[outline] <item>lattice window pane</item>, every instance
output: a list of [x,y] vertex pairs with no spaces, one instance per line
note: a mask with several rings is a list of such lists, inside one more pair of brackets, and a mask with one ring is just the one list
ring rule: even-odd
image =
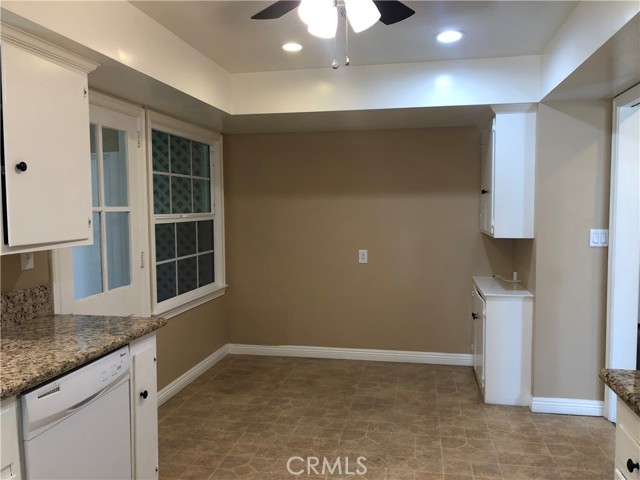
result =
[[207,145],[192,141],[192,172],[193,176],[204,177],[210,177],[210,147]]
[[170,177],[167,175],[162,175],[154,174],[153,179],[154,212],[154,214],[167,214],[171,213],[171,196]]
[[211,212],[211,200],[210,181],[199,179],[193,179],[193,211],[196,213],[206,213]]
[[171,213],[192,213],[192,197],[191,178],[171,176],[171,199],[172,209]]
[[186,139],[172,135],[170,141],[170,157],[171,173],[176,174],[191,175],[191,154],[190,141]]
[[200,287],[215,282],[214,269],[214,255],[211,253],[198,256],[198,272],[199,277],[198,279],[198,283]]
[[156,261],[162,261],[172,259],[176,257],[175,232],[175,224],[157,224],[155,227],[155,237],[156,257]]
[[197,261],[196,257],[190,257],[179,261],[178,262],[178,294],[181,295],[197,288],[198,287],[197,270]]
[[195,254],[197,250],[196,241],[197,236],[196,233],[196,222],[185,222],[181,223],[177,223],[177,256],[180,257]]
[[166,133],[153,130],[152,133],[152,158],[153,170],[159,172],[169,172],[169,135]]
[[198,252],[205,252],[210,251],[214,249],[213,240],[213,221],[199,221],[198,224]]
[[176,262],[171,262],[169,263],[160,264],[156,266],[157,301],[160,302],[175,297],[177,292],[176,283]]

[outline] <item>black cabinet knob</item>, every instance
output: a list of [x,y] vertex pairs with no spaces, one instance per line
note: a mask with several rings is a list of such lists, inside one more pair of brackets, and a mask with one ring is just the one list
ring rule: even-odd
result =
[[640,465],[639,463],[635,463],[631,460],[633,459],[628,459],[626,465],[629,472],[633,472],[636,469],[640,470]]
[[488,190],[484,189],[482,189],[481,191],[481,195],[482,193],[483,195],[488,193]]
[[21,162],[17,164],[16,165],[16,170],[18,170],[20,172],[24,172],[26,171],[28,167],[26,163],[25,162]]
[[478,315],[476,313],[472,313],[471,315],[474,320],[478,318]]
[[146,399],[148,396],[148,392],[149,391],[145,390],[144,391],[140,393],[140,397],[144,399]]

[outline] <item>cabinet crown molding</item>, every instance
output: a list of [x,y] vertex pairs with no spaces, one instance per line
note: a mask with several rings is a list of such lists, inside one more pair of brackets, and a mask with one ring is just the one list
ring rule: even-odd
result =
[[97,68],[99,64],[41,39],[0,21],[0,37],[1,41],[14,45],[62,66],[84,74],[88,74]]

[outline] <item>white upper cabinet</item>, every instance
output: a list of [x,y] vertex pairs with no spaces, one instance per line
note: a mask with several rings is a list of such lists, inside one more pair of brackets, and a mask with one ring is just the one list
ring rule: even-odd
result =
[[2,117],[2,198],[3,202],[2,253],[41,250],[72,245],[92,243],[92,212],[89,113],[87,76],[97,65],[2,23],[1,27]]
[[480,194],[480,228],[483,233],[496,238],[534,238],[534,206],[536,139],[536,105],[492,106],[495,115],[491,123],[482,132],[481,179]]

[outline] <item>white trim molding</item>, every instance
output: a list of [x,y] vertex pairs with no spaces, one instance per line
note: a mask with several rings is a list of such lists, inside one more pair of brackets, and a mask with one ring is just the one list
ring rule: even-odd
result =
[[473,358],[471,354],[463,354],[432,352],[386,350],[349,348],[310,346],[299,346],[279,345],[275,346],[263,345],[230,344],[228,346],[228,353],[233,354],[276,356],[353,360],[429,364],[436,364],[458,366],[472,366]]
[[224,358],[228,353],[228,344],[225,344],[209,356],[163,388],[157,393],[158,407],[165,403],[171,398]]
[[16,46],[64,67],[83,74],[87,74],[95,70],[99,64],[34,36],[2,22],[0,25],[0,36],[1,40]]
[[568,415],[592,416],[597,417],[603,416],[604,410],[604,402],[597,400],[589,400],[565,398],[534,397],[531,404],[531,411],[535,413],[561,414]]
[[[639,241],[640,237],[640,210],[638,206],[640,197],[638,193],[640,182],[640,157],[638,147],[640,124],[640,83],[613,99],[613,109],[609,229],[606,336],[605,368],[614,369],[636,369],[638,300],[640,269]],[[605,386],[605,416],[613,423],[616,419],[616,394]]]

